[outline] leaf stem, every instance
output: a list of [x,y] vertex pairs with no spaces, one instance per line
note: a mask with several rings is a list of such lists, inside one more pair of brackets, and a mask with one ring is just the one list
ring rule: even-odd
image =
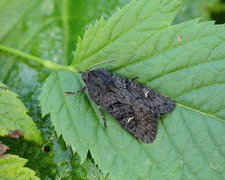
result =
[[45,66],[46,67],[53,69],[58,69],[56,68],[63,69],[67,69],[72,71],[76,71],[70,66],[66,66],[60,65],[48,60],[39,58],[35,56],[31,55],[19,50],[12,48],[8,46],[6,46],[2,44],[0,44],[0,50],[2,50],[22,57],[36,62]]

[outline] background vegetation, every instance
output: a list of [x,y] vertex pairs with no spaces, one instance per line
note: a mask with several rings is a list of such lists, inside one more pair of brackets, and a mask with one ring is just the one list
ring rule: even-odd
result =
[[[20,101],[16,101],[16,95],[9,91],[9,97],[3,97],[4,92],[0,95],[1,105],[0,115],[1,136],[6,135],[7,126],[10,119],[5,120],[2,115],[7,110],[13,114],[13,122],[8,129],[17,125],[15,119],[21,115],[22,119],[31,118],[37,125],[37,129],[33,124],[25,131],[36,133],[34,138],[26,134],[18,140],[10,137],[1,137],[0,141],[11,148],[5,153],[16,155],[9,160],[4,159],[0,165],[0,176],[10,179],[8,175],[14,175],[13,179],[31,177],[35,180],[34,171],[40,179],[121,179],[129,178],[140,179],[158,179],[162,178],[171,179],[222,179],[224,175],[224,126],[224,71],[224,53],[221,53],[225,46],[222,42],[225,36],[224,26],[216,26],[211,23],[199,23],[194,19],[201,17],[200,22],[215,20],[219,24],[225,22],[224,7],[224,2],[216,0],[186,0],[182,6],[179,0],[172,1],[176,5],[165,23],[157,21],[161,16],[154,11],[154,6],[151,11],[155,13],[156,24],[149,25],[150,29],[157,27],[153,32],[157,34],[157,29],[166,29],[157,35],[157,39],[148,38],[157,52],[161,51],[164,57],[154,59],[153,55],[146,55],[147,50],[143,47],[152,47],[138,45],[143,53],[137,53],[133,66],[127,66],[122,62],[115,65],[106,66],[114,71],[129,78],[139,76],[142,66],[159,67],[166,63],[169,67],[161,70],[152,68],[150,73],[146,70],[139,82],[155,89],[175,99],[178,104],[176,110],[159,122],[159,136],[154,144],[144,145],[124,130],[106,113],[110,128],[92,140],[98,142],[98,148],[94,149],[94,143],[78,143],[76,135],[66,137],[63,125],[53,120],[57,115],[47,113],[54,113],[58,109],[51,108],[58,103],[66,103],[68,108],[71,103],[55,95],[52,90],[56,89],[62,92],[68,88],[72,91],[82,86],[79,75],[70,71],[72,66],[76,72],[84,70],[95,62],[113,57],[126,57],[135,52],[129,49],[123,53],[113,52],[113,45],[110,49],[111,55],[100,49],[100,54],[92,57],[91,50],[98,46],[98,42],[94,43],[86,38],[96,33],[98,35],[101,26],[112,25],[101,20],[96,23],[102,16],[107,22],[116,12],[119,19],[118,8],[122,8],[131,0],[100,0],[94,1],[82,0],[19,0],[1,0],[0,5],[0,69],[1,87],[6,85],[10,91],[17,93]],[[87,97],[83,94],[78,97],[72,97],[71,101],[80,103],[84,106],[92,107],[92,114],[96,109],[87,101]],[[184,69],[178,79],[177,75],[160,78],[162,74],[168,74],[175,67]],[[64,89],[52,86],[48,77],[65,83]],[[179,52],[180,60],[173,64],[170,63],[174,52]],[[100,118],[94,117],[92,123],[89,118],[90,126],[102,125]],[[192,62],[187,55],[196,54],[198,61]],[[119,161],[114,160],[105,161],[111,157],[117,157],[112,151],[116,149]],[[82,50],[90,50],[89,57],[82,57]],[[48,98],[49,91],[56,101],[52,105]],[[7,102],[13,102],[16,108],[12,110],[12,105],[6,106]],[[198,84],[208,88],[198,91]],[[110,134],[118,133],[118,137],[110,137]],[[107,137],[114,138],[114,142],[108,141]],[[169,20],[174,26],[169,30]],[[173,38],[182,34],[181,40]],[[59,70],[57,64],[66,68]],[[129,19],[129,14],[125,11],[126,18]],[[170,83],[169,79],[173,79],[175,83]],[[18,125],[22,129],[27,125]],[[121,147],[125,139],[127,144]],[[52,64],[44,59],[57,63]],[[40,130],[42,137],[38,136]],[[42,113],[47,115],[42,118]],[[162,61],[168,56],[168,60]],[[80,111],[74,109],[74,113]],[[160,41],[161,47],[157,46]],[[29,109],[28,116],[25,114]],[[19,164],[14,166],[15,161]],[[132,8],[136,10],[135,4]],[[172,36],[174,31],[176,36]],[[40,108],[40,98],[42,103]],[[24,164],[28,168],[23,168]],[[159,25],[165,25],[163,28]]]

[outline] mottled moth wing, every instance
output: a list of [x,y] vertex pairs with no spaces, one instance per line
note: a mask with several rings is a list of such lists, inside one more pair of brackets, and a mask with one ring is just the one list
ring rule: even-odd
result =
[[124,128],[125,128],[136,137],[146,143],[150,143],[155,139],[157,128],[157,119],[161,114],[166,113],[174,109],[175,105],[173,100],[151,89],[137,83],[129,79],[120,76],[101,68],[95,70],[87,71],[82,74],[82,78],[84,81],[90,97],[96,104],[100,105],[106,109],[109,113],[119,121]]

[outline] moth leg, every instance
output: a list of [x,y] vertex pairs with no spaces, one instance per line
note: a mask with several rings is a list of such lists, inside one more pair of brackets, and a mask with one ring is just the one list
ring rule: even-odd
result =
[[79,90],[75,92],[66,92],[64,93],[65,95],[76,94],[80,92],[85,90],[86,88],[86,86],[85,86]]
[[105,117],[103,113],[103,112],[102,108],[99,104],[98,107],[100,111],[103,121],[104,125],[104,128],[107,129]]
[[132,81],[140,77],[135,77],[130,79],[132,80]]

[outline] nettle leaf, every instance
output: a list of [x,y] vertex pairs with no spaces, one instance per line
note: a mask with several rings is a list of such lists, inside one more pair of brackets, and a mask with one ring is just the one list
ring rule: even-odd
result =
[[155,142],[148,144],[143,143],[130,134],[109,114],[105,111],[105,117],[107,121],[107,129],[105,131],[100,113],[96,105],[88,98],[87,93],[82,92],[72,96],[64,96],[65,91],[76,91],[84,86],[79,73],[61,69],[54,70],[48,78],[43,87],[43,91],[40,97],[43,115],[50,113],[54,125],[58,135],[62,135],[67,144],[72,145],[84,161],[89,149],[96,163],[105,175],[109,173],[113,179],[183,179],[187,177],[191,179],[221,179],[225,175],[224,171],[225,165],[224,153],[225,105],[224,101],[225,93],[224,89],[225,85],[225,27],[221,25],[216,25],[212,22],[205,22],[199,23],[198,19],[175,25],[170,25],[174,18],[179,11],[182,4],[182,0],[151,0],[141,0],[137,2],[133,1],[120,10],[107,22],[102,19],[88,29],[83,38],[79,40],[72,65],[75,71],[84,71],[95,63],[113,58],[124,58],[136,54],[130,59],[104,64],[103,66],[110,71],[128,78],[139,77],[136,81],[154,89],[174,99],[178,106],[170,113],[165,115],[159,120],[158,131]]
[[6,136],[11,137],[17,139],[20,137],[24,137],[27,140],[33,140],[36,142],[40,144],[42,143],[42,137],[39,130],[37,129],[36,125],[29,115],[27,115],[28,110],[27,109],[21,101],[17,98],[17,94],[7,89],[7,88],[4,84],[0,82],[0,131],[0,135],[2,136]]
[[39,180],[39,178],[35,176],[35,172],[29,168],[23,167],[27,161],[28,160],[19,157],[15,155],[11,155],[7,154],[6,155],[2,155],[0,158],[0,179],[9,180],[15,179],[28,180],[26,179],[33,180]]

